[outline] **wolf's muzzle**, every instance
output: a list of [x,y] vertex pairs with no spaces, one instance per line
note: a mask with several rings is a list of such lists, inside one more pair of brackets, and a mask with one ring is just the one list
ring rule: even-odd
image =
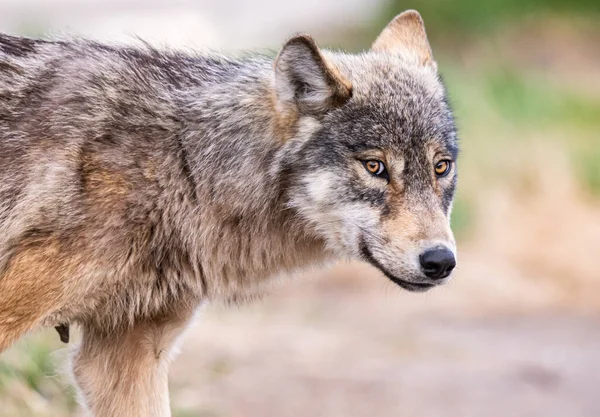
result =
[[360,247],[361,252],[363,259],[378,269],[389,279],[396,284],[405,289],[409,291],[418,292],[425,291],[437,285],[437,283],[422,283],[410,282],[399,278],[393,275],[378,261],[377,261],[364,241],[365,240],[361,240]]

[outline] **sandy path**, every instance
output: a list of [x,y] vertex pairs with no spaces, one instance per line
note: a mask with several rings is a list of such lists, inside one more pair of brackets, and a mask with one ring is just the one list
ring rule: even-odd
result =
[[485,313],[478,307],[477,312],[458,313],[449,300],[454,290],[450,287],[422,295],[407,294],[389,286],[371,270],[363,270],[365,281],[351,279],[350,285],[339,286],[349,268],[339,270],[319,284],[302,282],[289,283],[263,300],[238,308],[208,307],[190,333],[182,354],[175,363],[173,375],[173,402],[181,414],[207,416],[253,417],[320,416],[334,417],[397,416],[488,416],[600,416],[600,405],[595,396],[600,386],[600,317],[560,311],[512,314]]

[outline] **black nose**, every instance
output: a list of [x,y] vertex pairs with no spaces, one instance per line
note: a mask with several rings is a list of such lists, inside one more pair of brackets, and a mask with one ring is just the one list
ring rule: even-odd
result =
[[457,264],[453,252],[446,248],[433,248],[435,249],[430,249],[424,252],[420,255],[420,263],[423,271],[426,276],[433,279],[443,279],[450,275],[450,274]]

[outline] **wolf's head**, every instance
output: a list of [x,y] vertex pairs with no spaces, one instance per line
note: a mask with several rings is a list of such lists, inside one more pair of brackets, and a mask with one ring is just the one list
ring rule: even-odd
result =
[[420,14],[408,10],[396,17],[377,38],[370,51],[357,55],[350,55],[321,51],[309,36],[298,35],[287,42],[275,61],[276,106],[281,120],[295,120],[293,134],[285,145],[288,149],[287,169],[291,174],[290,204],[310,222],[336,254],[368,261],[403,288],[415,291],[428,289],[445,281],[455,266],[455,242],[448,224],[457,177],[457,147],[455,126],[428,42]]

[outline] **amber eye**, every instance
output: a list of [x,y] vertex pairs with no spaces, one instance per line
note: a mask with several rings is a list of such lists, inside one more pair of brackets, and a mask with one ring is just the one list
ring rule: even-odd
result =
[[450,171],[451,167],[451,161],[449,160],[440,160],[435,166],[435,172],[438,177],[443,177],[447,175]]
[[363,165],[364,165],[366,170],[373,175],[378,176],[384,176],[385,173],[386,175],[386,170],[385,166],[382,161],[374,160],[366,160],[368,161],[363,161]]

